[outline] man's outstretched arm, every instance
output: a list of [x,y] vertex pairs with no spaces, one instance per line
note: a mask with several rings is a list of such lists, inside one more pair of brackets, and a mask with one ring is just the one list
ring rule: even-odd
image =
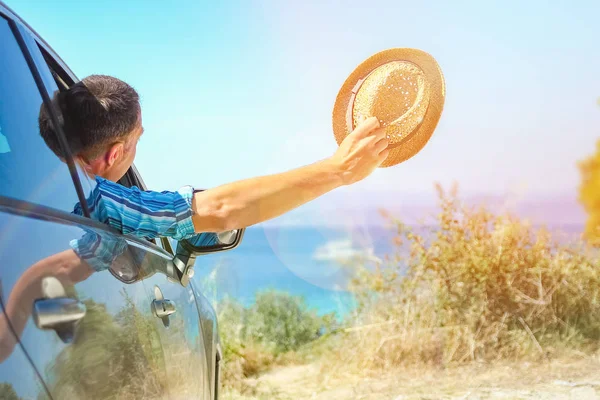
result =
[[365,120],[343,141],[333,156],[313,164],[282,173],[243,180],[195,193],[192,202],[194,228],[196,232],[215,232],[243,228],[275,218],[304,204],[338,187],[351,184],[361,180],[370,174],[387,158],[388,152],[387,147],[388,143],[384,129],[379,129],[379,122],[373,117]]

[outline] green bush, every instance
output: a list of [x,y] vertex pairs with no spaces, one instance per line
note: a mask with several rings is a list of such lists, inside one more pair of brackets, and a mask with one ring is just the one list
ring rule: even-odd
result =
[[225,387],[242,392],[248,389],[243,382],[244,378],[257,375],[275,365],[299,361],[301,356],[296,351],[313,342],[324,334],[333,330],[337,323],[333,314],[318,316],[315,311],[309,309],[302,298],[282,291],[269,290],[257,293],[255,301],[251,306],[245,307],[235,300],[226,299],[218,305],[218,319],[224,358],[222,381]]
[[274,349],[277,354],[297,349],[301,346],[318,338],[321,330],[324,326],[324,320],[313,311],[309,310],[302,298],[284,292],[266,291],[257,294],[255,304],[249,309],[246,317],[245,336]]

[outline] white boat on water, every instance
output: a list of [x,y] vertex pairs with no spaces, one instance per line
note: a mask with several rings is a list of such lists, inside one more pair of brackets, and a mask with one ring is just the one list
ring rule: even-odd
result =
[[361,248],[356,248],[351,239],[341,239],[339,240],[332,240],[317,248],[313,254],[313,259],[319,261],[347,261],[355,259],[367,260],[374,262],[383,262],[380,258],[375,255],[373,247]]

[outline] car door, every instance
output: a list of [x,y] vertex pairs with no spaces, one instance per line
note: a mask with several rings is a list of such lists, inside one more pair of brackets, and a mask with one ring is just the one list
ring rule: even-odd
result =
[[[212,343],[215,339],[212,328],[216,323],[216,317],[212,308],[207,303],[202,295],[195,287],[192,280],[185,288],[164,274],[156,274],[143,280],[149,296],[156,299],[164,298],[172,308],[171,313],[162,319],[156,318],[154,322],[164,353],[165,363],[167,367],[167,377],[170,387],[170,393],[176,398],[212,399],[216,398],[212,358],[213,348]],[[145,185],[136,168],[132,167],[125,176],[121,183],[127,186],[136,186],[146,191]],[[156,241],[158,245],[164,247],[166,251],[172,250],[168,240],[164,239]]]
[[[54,81],[48,70],[42,68],[41,53],[35,53],[34,43],[27,30],[11,19],[12,15],[0,8],[0,308],[0,381],[5,392],[28,398],[80,399],[137,398],[165,398],[168,394],[165,361],[150,306],[152,301],[142,281],[127,283],[128,277],[138,275],[141,270],[152,273],[157,264],[143,260],[146,252],[144,245],[118,235],[103,225],[72,213],[76,203],[86,200],[76,190],[78,178],[46,145],[39,133],[37,124],[44,87]],[[91,258],[79,257],[72,249],[102,243],[108,251],[103,255],[94,254]],[[105,269],[95,270],[96,265],[104,265]]]
[[167,380],[170,386],[170,394],[176,398],[191,398],[208,400],[212,398],[212,390],[207,363],[205,337],[201,325],[195,296],[191,285],[185,288],[169,282],[168,278],[161,274],[157,274],[144,281],[148,294],[158,300],[164,298],[172,307],[172,313],[161,319],[157,318],[153,320],[155,329],[158,333],[164,354],[164,358],[167,369]]

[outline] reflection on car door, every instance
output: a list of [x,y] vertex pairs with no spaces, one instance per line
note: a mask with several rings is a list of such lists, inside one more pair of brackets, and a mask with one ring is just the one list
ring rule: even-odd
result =
[[[8,261],[11,267],[1,271],[7,311],[17,308],[15,312],[9,314],[11,324],[18,325],[18,320],[29,314],[20,338],[34,365],[43,377],[53,398],[86,399],[101,399],[119,397],[131,394],[135,398],[160,398],[166,391],[166,382],[162,376],[165,366],[157,331],[152,323],[153,318],[149,311],[150,301],[141,282],[127,285],[117,280],[108,270],[94,272],[69,249],[69,242],[93,233],[101,233],[83,225],[57,223],[38,219],[43,215],[29,214],[19,215],[20,210],[15,208],[14,213],[7,212],[0,215],[0,224],[10,227],[11,236],[4,240],[0,254],[3,261]],[[130,249],[126,248],[111,264],[112,271],[135,271],[137,262]],[[78,308],[85,307],[85,313],[76,315],[60,305],[67,299],[74,300]],[[13,251],[22,247],[24,237],[35,243],[44,242],[43,246],[22,253]],[[141,391],[149,395],[140,397],[132,394]],[[22,289],[26,285],[25,295]],[[53,323],[56,319],[60,324]]]

